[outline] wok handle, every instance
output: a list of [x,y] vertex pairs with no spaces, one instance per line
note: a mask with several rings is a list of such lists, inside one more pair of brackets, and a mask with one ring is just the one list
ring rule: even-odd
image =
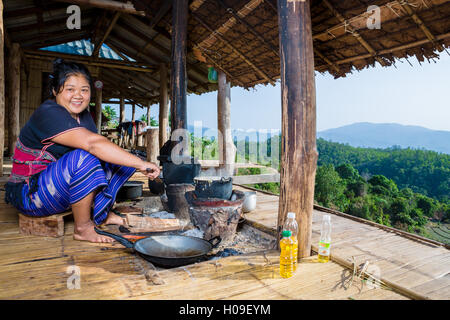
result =
[[[214,237],[209,240],[207,240],[212,246],[212,248],[216,248],[220,243],[222,239],[221,238],[220,236],[215,236],[217,237]],[[216,241],[218,242],[214,243],[212,242]]]
[[121,244],[128,248],[134,248],[134,244],[130,241],[125,238],[118,235],[103,231],[95,227],[94,226],[94,230],[99,234],[110,237],[117,241]]

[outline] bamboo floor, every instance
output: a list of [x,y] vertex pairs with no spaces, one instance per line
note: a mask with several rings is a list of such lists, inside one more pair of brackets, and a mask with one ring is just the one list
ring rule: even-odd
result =
[[[408,299],[412,296],[382,287],[371,288],[358,279],[350,283],[352,272],[344,266],[334,261],[319,264],[314,256],[300,261],[297,272],[292,278],[284,279],[279,276],[278,251],[271,250],[207,261],[178,268],[155,271],[152,265],[119,244],[95,244],[73,240],[73,220],[67,219],[65,226],[65,236],[58,238],[27,236],[19,233],[17,210],[4,203],[4,191],[0,195],[0,299],[80,299],[84,300],[111,299],[190,299],[194,300],[239,299],[277,300],[292,299],[370,299]],[[402,282],[411,278],[417,288],[427,291],[431,297],[448,298],[448,286],[435,277],[433,281],[427,279],[441,272],[434,263],[439,255],[436,250],[436,254],[427,254],[427,261],[418,262],[401,260],[401,265],[396,264],[398,257],[384,261],[381,257],[377,261],[383,262],[392,278]],[[269,227],[276,223],[277,197],[258,193],[258,209],[246,217]],[[344,227],[346,222],[333,218],[336,242],[333,253],[346,253],[344,244],[365,235]],[[358,250],[369,251],[360,240],[348,246],[351,255]],[[411,257],[418,244],[412,243],[408,250],[398,248]],[[314,241],[317,241],[317,230],[320,213],[315,212]],[[137,174],[132,179],[137,180],[146,178]],[[7,178],[3,176],[0,180],[2,186]],[[378,244],[381,239],[372,242],[372,247]],[[414,270],[421,272],[418,279]],[[396,240],[396,249],[401,241]],[[338,231],[341,224],[344,231]],[[409,277],[410,271],[415,276]]]

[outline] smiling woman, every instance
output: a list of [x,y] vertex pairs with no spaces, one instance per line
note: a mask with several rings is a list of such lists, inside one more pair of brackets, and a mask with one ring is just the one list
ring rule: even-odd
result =
[[[123,220],[109,211],[114,203],[118,191],[137,169],[152,180],[159,175],[159,167],[152,163],[146,162],[122,149],[97,133],[97,129],[87,108],[90,102],[92,82],[88,69],[83,65],[58,59],[54,62],[52,74],[49,81],[51,98],[37,108],[21,131],[14,152],[12,173],[6,187],[6,201],[11,203],[25,215],[34,216],[46,216],[63,212],[71,208],[74,216],[75,227],[73,236],[77,240],[85,240],[93,242],[112,242],[111,238],[99,235],[94,230],[94,224],[123,224]],[[93,205],[93,209],[91,221],[91,209]]]

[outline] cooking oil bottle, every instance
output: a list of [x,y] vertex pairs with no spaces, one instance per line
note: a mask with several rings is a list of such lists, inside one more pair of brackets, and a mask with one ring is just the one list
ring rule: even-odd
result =
[[280,241],[280,247],[281,251],[280,256],[280,276],[284,278],[288,278],[292,276],[294,272],[294,262],[293,249],[294,243],[291,237],[291,231],[285,229],[282,233],[282,238]]
[[330,215],[324,215],[323,218],[321,230],[321,234],[318,249],[318,261],[324,263],[329,261],[330,257],[331,235],[331,222]]
[[284,225],[283,230],[287,230],[291,231],[291,238],[293,242],[293,250],[294,264],[293,268],[294,272],[297,270],[298,252],[298,236],[297,238],[298,232],[298,226],[294,212],[288,212],[287,217],[287,219]]

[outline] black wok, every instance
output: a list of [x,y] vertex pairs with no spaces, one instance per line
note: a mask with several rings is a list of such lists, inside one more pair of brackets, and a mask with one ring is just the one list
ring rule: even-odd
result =
[[208,241],[200,238],[178,235],[161,235],[148,237],[138,240],[134,243],[121,236],[114,234],[95,228],[95,231],[99,234],[111,237],[126,247],[134,249],[140,256],[158,266],[168,268],[181,266],[205,260],[206,254],[213,248],[217,247],[221,240],[219,236],[215,237]]

